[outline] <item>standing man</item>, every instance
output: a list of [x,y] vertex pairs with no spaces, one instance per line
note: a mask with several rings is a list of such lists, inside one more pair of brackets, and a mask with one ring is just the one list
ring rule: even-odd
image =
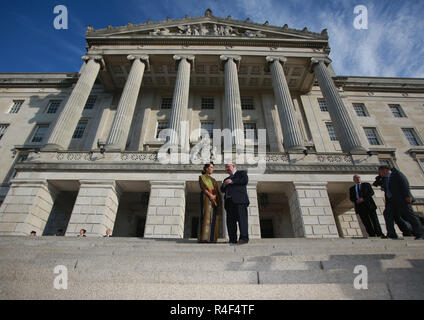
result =
[[230,176],[225,179],[221,187],[221,192],[225,193],[225,207],[227,215],[227,228],[229,236],[229,242],[233,244],[237,244],[237,221],[239,225],[240,235],[239,244],[243,244],[248,243],[249,239],[248,232],[248,217],[247,208],[250,204],[247,192],[246,186],[248,183],[248,176],[246,171],[238,171],[235,165],[231,163],[225,165],[225,170]]
[[367,232],[370,237],[377,237],[385,238],[382,232],[382,230],[376,213],[377,207],[373,199],[374,191],[369,183],[362,183],[360,175],[354,175],[353,178],[355,185],[350,188],[350,199],[354,204],[355,208],[355,212],[359,215],[361,220],[365,227]]
[[385,192],[386,208],[386,216],[385,214],[388,237],[396,239],[397,235],[394,226],[395,219],[401,218],[408,222],[412,227],[413,232],[416,237],[416,240],[424,240],[424,231],[421,222],[414,214],[412,207],[413,198],[410,189],[409,183],[404,174],[394,168],[392,169],[388,166],[379,166],[379,176],[385,178],[383,184]]

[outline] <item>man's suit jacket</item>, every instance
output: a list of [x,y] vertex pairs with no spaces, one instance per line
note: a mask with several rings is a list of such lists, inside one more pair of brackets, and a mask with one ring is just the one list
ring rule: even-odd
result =
[[357,199],[356,190],[356,185],[350,188],[350,199],[353,203],[354,202],[356,214],[364,210],[374,210],[378,209],[373,199],[374,191],[372,187],[369,183],[362,183],[360,189],[359,193],[359,197],[364,199],[364,202],[360,204],[355,203]]
[[225,207],[227,207],[228,201],[231,197],[231,201],[235,204],[243,204],[249,206],[250,202],[248,197],[246,185],[248,184],[248,176],[246,171],[237,171],[233,177],[228,177],[223,181],[230,179],[234,182],[226,186],[225,188],[223,183],[221,187],[221,192],[225,193]]
[[[393,167],[389,182],[389,189],[392,196],[391,201],[398,204],[407,204],[406,199],[408,197],[412,197],[410,190],[410,186],[408,181],[405,175],[401,172],[394,168]],[[386,177],[383,184],[384,188],[386,187]],[[386,193],[386,201],[387,199],[387,191]]]

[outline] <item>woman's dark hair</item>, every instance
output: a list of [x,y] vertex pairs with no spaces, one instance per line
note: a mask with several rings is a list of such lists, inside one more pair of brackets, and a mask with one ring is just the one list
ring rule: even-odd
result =
[[212,165],[214,165],[214,163],[212,162],[208,164],[205,164],[203,170],[202,169],[202,174],[206,174],[206,169],[207,169]]

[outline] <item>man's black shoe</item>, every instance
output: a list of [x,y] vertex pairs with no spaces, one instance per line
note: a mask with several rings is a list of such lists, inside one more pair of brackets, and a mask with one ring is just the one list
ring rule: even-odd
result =
[[424,235],[419,236],[415,237],[415,240],[424,240]]
[[381,239],[387,239],[388,237],[387,236],[383,234],[383,235],[380,236]]
[[240,239],[238,243],[239,243],[239,245],[247,244],[248,242],[248,241],[241,239]]

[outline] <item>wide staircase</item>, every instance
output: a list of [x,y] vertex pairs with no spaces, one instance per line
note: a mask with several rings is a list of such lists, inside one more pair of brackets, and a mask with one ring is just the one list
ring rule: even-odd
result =
[[[231,246],[227,243],[199,244],[194,240],[169,240],[129,238],[0,237],[0,299],[181,299],[186,300],[221,299],[226,300],[279,299],[424,299],[424,241],[407,238],[403,240],[360,239],[270,239],[256,240],[244,245]],[[57,289],[57,284],[64,286],[64,268],[54,271],[57,266],[65,266],[67,271],[67,289]]]

